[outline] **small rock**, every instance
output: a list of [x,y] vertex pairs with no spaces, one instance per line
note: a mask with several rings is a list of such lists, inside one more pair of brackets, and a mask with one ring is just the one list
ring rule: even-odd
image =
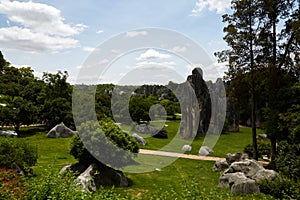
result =
[[184,152],[188,151],[188,152],[192,150],[192,147],[189,145],[185,145],[182,147],[182,151],[186,151]]
[[144,146],[147,144],[147,143],[144,138],[135,133],[133,133],[132,136],[138,143]]
[[213,150],[207,146],[201,146],[201,148],[199,150],[199,155],[205,156],[213,152]]
[[271,170],[261,169],[263,170],[259,170],[252,178],[253,179],[257,182],[257,181],[266,180],[264,179],[271,180],[275,180],[279,175],[276,171],[272,170]]

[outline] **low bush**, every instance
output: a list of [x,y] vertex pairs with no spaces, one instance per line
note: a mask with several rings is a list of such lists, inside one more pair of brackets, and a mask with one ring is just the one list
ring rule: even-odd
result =
[[88,199],[86,200],[95,199],[109,199],[114,200],[118,199],[122,200],[132,199],[127,195],[122,196],[116,192],[114,188],[101,188],[95,193],[85,191],[84,193],[76,184],[75,182],[75,174],[69,171],[65,173],[61,174],[55,172],[54,173],[50,166],[49,169],[45,169],[42,174],[42,175],[38,177],[34,177],[30,178],[26,185],[27,192],[24,198],[26,200],[41,200],[45,199],[50,200],[73,200]]
[[29,167],[34,166],[37,162],[38,155],[37,152],[37,147],[30,145],[29,143],[22,139],[17,138],[13,138],[1,137],[0,140],[0,168],[15,169],[19,167],[26,171]]
[[[71,147],[70,154],[72,155],[81,162],[89,164],[96,162],[96,159],[106,164],[109,164],[113,167],[122,167],[127,165],[133,162],[130,152],[137,153],[139,149],[138,145],[134,138],[130,136],[126,133],[121,130],[118,126],[111,121],[105,121],[101,122],[99,127],[99,122],[89,121],[82,124],[78,127],[78,131],[80,135],[76,135],[71,143]],[[88,149],[93,149],[93,155],[91,155]]]
[[265,180],[258,182],[260,190],[262,193],[270,195],[278,199],[300,199],[300,184],[295,182],[292,180],[290,179],[278,178],[274,180],[273,181],[265,179]]
[[[271,153],[271,146],[270,142],[264,141],[257,141],[258,152],[258,156],[261,157],[263,155],[267,155],[269,157]],[[251,159],[253,156],[253,149],[252,144],[249,144],[245,146],[244,151],[244,152],[248,154]]]

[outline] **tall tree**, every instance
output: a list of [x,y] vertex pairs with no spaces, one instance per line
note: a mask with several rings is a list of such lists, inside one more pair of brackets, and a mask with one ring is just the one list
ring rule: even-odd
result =
[[286,71],[293,76],[299,76],[299,63],[297,65],[297,60],[299,61],[299,36],[300,32],[299,27],[299,4],[300,4],[299,0],[264,0],[262,4],[262,10],[260,20],[263,25],[261,29],[259,40],[259,44],[263,53],[260,59],[260,63],[265,63],[269,70],[269,75],[267,81],[268,100],[266,110],[266,131],[271,140],[272,152],[272,160],[274,160],[276,156],[276,145],[280,132],[278,128],[279,113],[284,111],[281,102],[283,98],[279,96],[282,90],[289,88],[291,83],[286,75]]
[[43,78],[42,78],[45,84],[38,98],[39,101],[42,106],[41,113],[41,117],[44,121],[49,129],[57,124],[63,122],[67,125],[73,125],[72,108],[72,89],[71,85],[67,82],[68,74],[65,70],[65,72],[58,71],[56,74],[48,73],[44,73]]
[[257,147],[256,130],[256,102],[255,81],[254,70],[260,66],[255,62],[259,54],[256,48],[257,38],[258,33],[260,26],[259,18],[260,10],[260,1],[256,0],[234,0],[231,2],[231,6],[233,13],[231,14],[227,14],[223,15],[223,22],[227,23],[227,25],[224,29],[225,35],[224,39],[227,43],[230,49],[215,53],[221,62],[228,61],[229,63],[229,67],[227,75],[227,78],[233,82],[238,81],[240,77],[244,74],[249,73],[251,74],[250,81],[249,85],[251,89],[251,115],[252,133],[253,153],[254,159],[258,159]]

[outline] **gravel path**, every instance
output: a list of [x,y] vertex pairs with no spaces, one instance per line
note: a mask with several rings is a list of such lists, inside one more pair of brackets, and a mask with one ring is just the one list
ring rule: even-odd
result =
[[[171,152],[160,151],[156,150],[151,150],[141,149],[140,148],[139,153],[143,154],[152,155],[164,156],[171,157],[183,158],[197,160],[214,161],[225,160],[225,158],[216,157],[206,156],[200,156],[196,155],[186,154]],[[259,162],[264,166],[268,165],[268,162],[260,161]]]
[[198,160],[205,160],[212,161],[225,160],[225,158],[214,157],[208,156],[202,156],[187,154],[178,153],[170,152],[161,151],[153,150],[140,149],[139,152],[139,153],[143,154],[154,155],[164,156],[171,157],[184,158]]

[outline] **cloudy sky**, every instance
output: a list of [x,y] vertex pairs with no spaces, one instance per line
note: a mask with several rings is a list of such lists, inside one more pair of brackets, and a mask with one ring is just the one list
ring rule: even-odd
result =
[[[42,72],[50,72],[54,73],[58,70],[67,70],[70,76],[68,80],[72,83],[81,82],[107,82],[117,83],[129,77],[138,77],[142,80],[146,78],[138,75],[133,71],[140,70],[149,80],[153,77],[153,84],[161,80],[168,80],[181,81],[180,77],[186,77],[196,65],[206,69],[202,72],[206,80],[213,80],[221,76],[226,68],[221,64],[214,65],[216,59],[212,53],[227,48],[223,39],[223,29],[222,16],[230,7],[230,0],[113,0],[109,1],[105,0],[36,0],[28,1],[0,0],[0,50],[11,64],[18,67],[23,66],[29,66],[33,68],[37,76],[41,76]],[[122,40],[109,52],[102,46],[106,41],[110,41],[123,34],[132,44],[141,38],[145,41],[151,42],[151,32],[146,30],[151,27],[176,32],[177,34],[170,34],[170,38],[174,37],[174,47],[165,49],[162,46],[143,46],[143,42],[135,51],[126,52],[121,49],[127,42]],[[190,62],[181,57],[185,52],[191,51],[188,44],[176,44],[178,34],[185,36],[199,45],[206,53],[210,62],[203,64]],[[105,58],[94,62],[100,65],[106,66],[106,70],[100,74],[90,73],[86,76],[80,72],[89,67],[87,63],[92,53],[99,57],[113,53],[119,56],[113,60]],[[143,31],[135,31],[143,29]],[[154,79],[158,77],[162,79]]]

